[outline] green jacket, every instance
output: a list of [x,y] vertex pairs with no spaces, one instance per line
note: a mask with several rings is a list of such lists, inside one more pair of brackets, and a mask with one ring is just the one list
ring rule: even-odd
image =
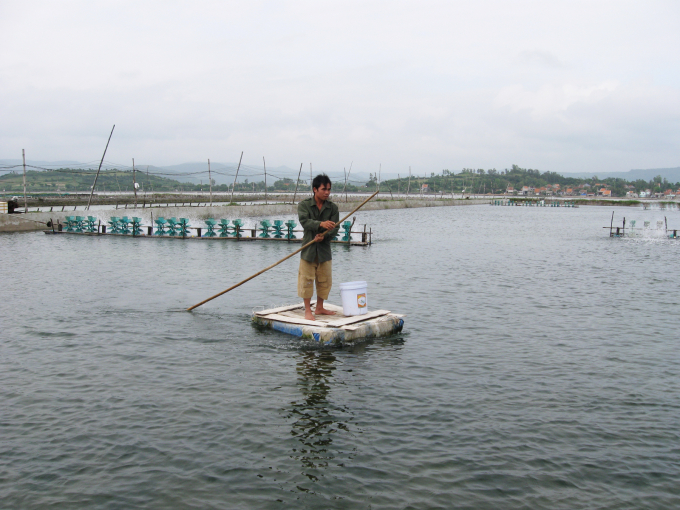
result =
[[[320,223],[328,220],[338,223],[339,219],[339,210],[337,205],[329,200],[326,201],[320,211],[317,206],[313,197],[300,201],[298,208],[298,215],[299,221],[304,229],[303,245],[313,240],[316,234],[326,231],[320,227]],[[323,263],[332,259],[331,248],[331,239],[338,231],[341,226],[337,225],[330,234],[327,235],[322,242],[313,244],[301,251],[301,258],[309,262],[313,262],[318,258],[318,263]]]

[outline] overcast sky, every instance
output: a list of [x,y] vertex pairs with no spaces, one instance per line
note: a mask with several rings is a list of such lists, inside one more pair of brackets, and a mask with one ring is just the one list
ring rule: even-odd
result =
[[336,172],[354,161],[354,169],[387,173],[457,171],[465,167],[502,169],[513,165],[560,172],[609,171],[680,166],[680,1],[612,1],[274,1],[63,1],[1,0],[0,13],[0,159],[20,158],[22,147],[30,159],[98,161],[113,123],[116,127],[106,160],[111,162],[166,165],[205,160],[234,163],[244,150],[244,162],[271,166],[315,163],[313,168]]

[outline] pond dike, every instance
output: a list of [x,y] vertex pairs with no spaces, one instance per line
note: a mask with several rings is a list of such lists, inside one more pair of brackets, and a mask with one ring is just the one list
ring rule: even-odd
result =
[[[186,218],[195,223],[211,218],[219,220],[223,218],[230,219],[256,217],[267,217],[271,218],[297,216],[297,205],[287,204],[258,204],[233,206],[220,205],[192,207],[186,206],[124,208],[86,211],[84,207],[68,208],[63,211],[41,212],[30,212],[26,214],[0,214],[0,232],[14,232],[46,230],[48,221],[52,220],[55,224],[64,222],[66,216],[94,216],[105,225],[111,217],[140,217],[144,225],[151,225],[151,218]],[[366,204],[357,213],[374,210],[432,207],[457,206],[489,204],[489,199],[430,199],[375,200]],[[334,202],[338,205],[341,214],[352,211],[361,200],[354,199],[347,202],[339,200]]]

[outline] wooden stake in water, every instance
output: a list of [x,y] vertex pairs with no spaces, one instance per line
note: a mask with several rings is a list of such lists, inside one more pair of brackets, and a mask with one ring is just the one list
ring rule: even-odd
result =
[[137,206],[137,189],[135,177],[135,165],[134,158],[132,158],[133,176],[133,187],[135,200],[134,203],[134,207],[136,210]]
[[[188,308],[187,311],[190,311],[232,290],[253,279],[263,273],[285,261],[314,243],[316,241],[312,240],[301,247],[280,260],[258,272],[236,284],[221,292],[199,303]],[[348,218],[379,193],[379,189],[365,200],[351,212],[337,222],[337,225],[339,225]],[[325,236],[331,231],[327,231],[322,234]]]
[[210,190],[210,204],[211,208],[213,204],[212,193],[212,181],[211,174],[210,159],[208,159],[209,180]]

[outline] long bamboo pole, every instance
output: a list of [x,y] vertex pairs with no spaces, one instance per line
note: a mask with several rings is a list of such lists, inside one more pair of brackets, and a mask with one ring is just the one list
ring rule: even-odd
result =
[[304,163],[301,163],[299,172],[296,184],[296,186],[292,203],[294,205],[296,197],[298,187],[299,179],[300,181],[300,176],[303,164]]
[[114,124],[107,142],[104,153],[100,162],[94,182],[91,189],[91,192],[86,210],[89,211],[92,198],[100,172],[102,164],[103,164],[103,160],[107,151],[113,132],[115,128],[115,124]]
[[[188,308],[187,311],[190,311],[234,289],[278,265],[295,255],[314,243],[316,241],[312,240],[301,247],[280,260],[258,272],[236,284],[221,292],[199,303]],[[336,224],[339,225],[348,218],[379,193],[379,189],[369,197]],[[322,234],[326,235],[331,231],[327,231]]]

